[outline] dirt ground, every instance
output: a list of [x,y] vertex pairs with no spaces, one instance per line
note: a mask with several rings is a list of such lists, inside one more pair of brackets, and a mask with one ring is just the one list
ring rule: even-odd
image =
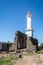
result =
[[13,65],[43,65],[43,54],[35,54],[33,55],[27,55],[22,57],[24,58],[18,58],[20,59],[16,60],[16,64]]
[[[31,55],[27,55],[25,56],[24,54],[22,58],[19,58],[17,59],[15,64],[13,65],[43,65],[43,54],[35,54]],[[7,55],[5,54],[0,54],[0,56]],[[15,60],[14,59],[14,61],[15,61]]]

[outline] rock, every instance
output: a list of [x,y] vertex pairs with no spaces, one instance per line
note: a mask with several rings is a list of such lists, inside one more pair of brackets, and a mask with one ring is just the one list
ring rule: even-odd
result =
[[36,63],[32,64],[35,65],[39,65]]
[[4,55],[4,58],[8,57],[6,56],[8,55]]
[[22,55],[20,53],[19,58],[22,58]]
[[43,54],[40,55],[40,60],[42,60],[43,62]]
[[2,59],[2,56],[0,56],[0,59]]
[[37,63],[41,63],[40,59],[39,61],[38,59]]
[[4,56],[1,57],[4,58]]
[[22,54],[20,53],[16,53],[16,57],[18,58],[22,58]]

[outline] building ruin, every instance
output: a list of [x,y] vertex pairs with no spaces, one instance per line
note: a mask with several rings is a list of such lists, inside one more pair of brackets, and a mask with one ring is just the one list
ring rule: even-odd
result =
[[30,12],[28,12],[26,17],[27,19],[27,23],[26,34],[19,31],[16,31],[15,38],[14,37],[14,42],[12,43],[8,42],[4,43],[6,42],[0,42],[1,47],[0,45],[0,51],[16,51],[26,49],[26,51],[31,52],[39,50],[38,49],[38,40],[37,39],[33,37],[33,33],[32,22],[32,13]]

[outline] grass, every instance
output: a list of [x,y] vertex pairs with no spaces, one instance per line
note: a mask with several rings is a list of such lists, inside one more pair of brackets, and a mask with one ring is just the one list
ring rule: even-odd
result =
[[15,57],[15,56],[11,56],[9,57],[0,59],[0,65],[12,65],[16,62],[12,62],[12,59],[16,58]]
[[43,50],[39,50],[41,51],[37,51],[38,54],[43,54]]

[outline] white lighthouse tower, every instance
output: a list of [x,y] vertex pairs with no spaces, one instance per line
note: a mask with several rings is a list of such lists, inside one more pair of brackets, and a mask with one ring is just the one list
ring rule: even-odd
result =
[[27,21],[27,25],[26,32],[27,37],[33,37],[33,33],[32,24],[32,13],[30,12],[28,12],[26,16]]

